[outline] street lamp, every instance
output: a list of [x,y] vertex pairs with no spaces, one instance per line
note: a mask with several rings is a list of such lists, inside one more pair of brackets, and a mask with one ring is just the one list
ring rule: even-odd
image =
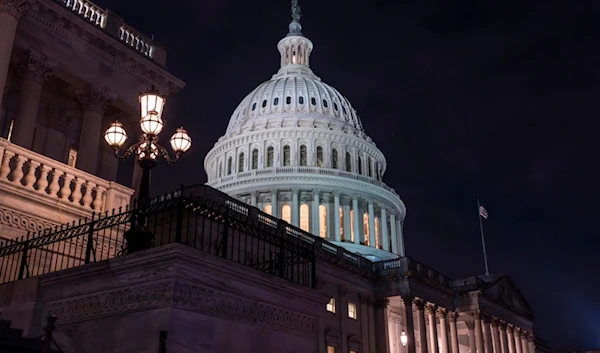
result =
[[[178,128],[169,141],[175,154],[173,158],[166,149],[158,144],[158,136],[163,129],[164,125],[162,118],[162,114],[165,102],[165,98],[154,87],[139,96],[141,110],[140,127],[143,133],[138,142],[131,146],[121,153],[121,149],[127,140],[127,134],[119,120],[112,123],[105,133],[104,138],[107,143],[114,151],[115,156],[120,159],[125,159],[135,154],[138,163],[143,171],[138,198],[138,206],[141,208],[148,205],[149,201],[150,170],[156,166],[158,157],[164,157],[168,163],[176,163],[183,154],[191,148],[192,140],[183,127]],[[131,229],[125,236],[129,253],[150,248],[153,236],[148,230],[144,228],[145,218],[139,214],[135,229]]]
[[403,347],[406,347],[408,338],[406,332],[404,331],[402,331],[400,337],[401,343]]

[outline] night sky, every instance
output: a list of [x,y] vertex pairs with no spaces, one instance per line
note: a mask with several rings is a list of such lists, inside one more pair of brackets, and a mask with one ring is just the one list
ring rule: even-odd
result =
[[[451,277],[484,273],[477,210],[477,197],[489,211],[489,220],[484,223],[491,272],[511,274],[535,311],[537,332],[559,349],[600,348],[600,284],[598,280],[598,223],[593,221],[600,207],[598,186],[600,157],[597,143],[600,87],[600,2],[589,0],[542,1],[506,0],[373,0],[357,2],[337,0],[301,0],[303,33],[315,43],[310,63],[315,73],[346,96],[361,115],[365,129],[388,159],[384,181],[395,189],[407,206],[405,229],[407,254]],[[248,93],[278,70],[280,57],[275,45],[288,32],[289,0],[220,0],[188,1],[94,0],[99,5],[120,14],[132,26],[168,46],[168,69],[187,83],[187,88],[167,100],[165,136],[182,123],[195,141],[191,151],[175,166],[159,165],[153,173],[153,192],[165,192],[182,184],[205,183],[203,160],[208,151],[225,130],[231,113]]]

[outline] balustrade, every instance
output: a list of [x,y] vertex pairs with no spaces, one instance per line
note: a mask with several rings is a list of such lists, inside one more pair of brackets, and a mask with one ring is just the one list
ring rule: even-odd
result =
[[59,200],[63,203],[78,207],[83,210],[99,212],[128,204],[134,190],[107,181],[64,164],[11,143],[4,139],[0,138],[0,187],[4,184],[30,191],[50,199]]

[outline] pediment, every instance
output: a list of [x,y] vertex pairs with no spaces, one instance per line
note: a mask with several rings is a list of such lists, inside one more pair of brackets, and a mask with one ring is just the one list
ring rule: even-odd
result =
[[482,291],[485,296],[497,303],[519,314],[521,314],[527,317],[533,318],[533,311],[525,298],[518,288],[515,282],[507,275],[505,275],[490,283],[488,287]]

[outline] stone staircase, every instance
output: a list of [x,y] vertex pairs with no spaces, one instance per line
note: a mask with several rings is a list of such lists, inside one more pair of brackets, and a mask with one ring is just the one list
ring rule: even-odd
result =
[[[0,353],[11,353],[15,352],[26,353],[41,353],[43,346],[43,339],[27,338],[22,336],[22,330],[13,328],[11,328],[11,322],[0,318]],[[58,351],[53,350],[52,352],[58,353]]]

